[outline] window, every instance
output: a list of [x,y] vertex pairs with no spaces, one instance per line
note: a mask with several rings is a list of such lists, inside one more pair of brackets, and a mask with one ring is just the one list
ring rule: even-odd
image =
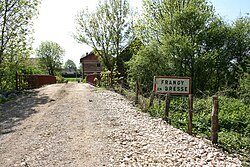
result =
[[97,67],[100,67],[101,66],[100,63],[97,63]]

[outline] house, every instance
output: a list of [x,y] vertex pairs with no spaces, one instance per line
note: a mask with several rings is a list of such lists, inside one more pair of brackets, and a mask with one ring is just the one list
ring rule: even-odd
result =
[[66,78],[69,77],[69,78],[72,77],[76,77],[77,74],[75,73],[77,72],[76,69],[70,68],[63,68],[61,71],[61,75]]
[[[81,65],[82,63],[83,80],[86,76],[87,80],[87,82],[95,84],[94,83],[94,79],[95,77],[100,76],[101,70],[102,72],[102,67],[100,61],[99,61],[97,56],[92,52],[88,53],[85,54],[87,55],[84,55],[80,60]],[[96,74],[97,76],[95,76]]]

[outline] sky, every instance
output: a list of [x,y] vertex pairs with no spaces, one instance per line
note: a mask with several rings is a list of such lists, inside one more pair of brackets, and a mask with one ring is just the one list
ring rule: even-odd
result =
[[[73,60],[77,67],[79,67],[80,57],[81,59],[82,55],[92,51],[92,48],[84,44],[80,44],[75,41],[72,36],[75,30],[75,17],[78,11],[87,7],[88,7],[89,11],[94,10],[98,1],[99,0],[69,0],[71,1],[65,0],[43,0],[39,10],[39,14],[38,18],[34,22],[34,39],[33,49],[38,48],[42,41],[52,41],[57,43],[65,50],[65,54],[63,58],[65,64],[68,59]],[[140,6],[142,0],[130,0],[134,7]],[[35,55],[31,56],[35,58]]]
[[[78,11],[87,7],[90,10],[94,10],[98,0],[43,0],[39,10],[39,14],[34,23],[34,42],[33,46],[34,50],[39,46],[42,41],[52,41],[57,43],[65,50],[65,54],[63,58],[65,63],[68,59],[75,61],[76,66],[79,66],[79,62],[82,55],[92,51],[92,48],[84,44],[80,44],[75,41],[72,36],[75,30],[75,17]],[[225,21],[231,22],[240,16],[244,16],[249,15],[250,11],[250,0],[210,0],[214,6],[217,14],[223,17]],[[131,0],[130,5],[134,8],[138,8],[139,11],[141,7],[141,0]]]
[[216,13],[220,15],[222,18],[228,22],[231,22],[236,19],[240,17],[247,16],[247,15],[250,16],[250,0],[210,0],[214,7],[215,7]]

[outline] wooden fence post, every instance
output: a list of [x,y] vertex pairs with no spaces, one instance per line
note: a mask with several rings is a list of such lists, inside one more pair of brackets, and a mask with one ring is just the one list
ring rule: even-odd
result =
[[165,103],[165,111],[164,116],[165,116],[164,120],[169,123],[170,122],[169,119],[169,115],[170,101],[170,94],[166,94]]
[[18,72],[16,70],[16,89],[18,92],[19,88],[19,81]]
[[148,107],[149,109],[152,105],[153,107],[154,98],[155,94],[153,90],[150,96],[150,102]]
[[211,124],[211,128],[212,142],[213,144],[217,144],[218,140],[218,131],[219,127],[218,122],[218,96],[214,95],[212,98],[212,109]]
[[139,83],[137,79],[136,82],[136,91],[135,104],[138,104],[139,98]]
[[192,135],[192,125],[193,111],[193,98],[192,94],[189,94],[188,101],[188,108],[189,106],[188,113],[188,134]]

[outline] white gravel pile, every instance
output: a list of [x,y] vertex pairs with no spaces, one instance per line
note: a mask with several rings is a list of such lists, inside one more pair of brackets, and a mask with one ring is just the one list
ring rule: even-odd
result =
[[149,116],[150,115],[137,111],[123,96],[107,91],[95,94],[96,99],[101,99],[106,102],[106,107],[102,106],[108,110],[110,117],[110,119],[108,123],[114,127],[109,133],[108,137],[110,142],[115,150],[115,156],[110,156],[110,161],[113,162],[110,166],[170,166],[177,166],[189,167],[198,166],[206,167],[217,166],[225,166],[232,167],[241,166],[241,162],[237,158],[233,158],[213,147],[203,140],[191,136],[165,123],[160,119],[154,119]]

